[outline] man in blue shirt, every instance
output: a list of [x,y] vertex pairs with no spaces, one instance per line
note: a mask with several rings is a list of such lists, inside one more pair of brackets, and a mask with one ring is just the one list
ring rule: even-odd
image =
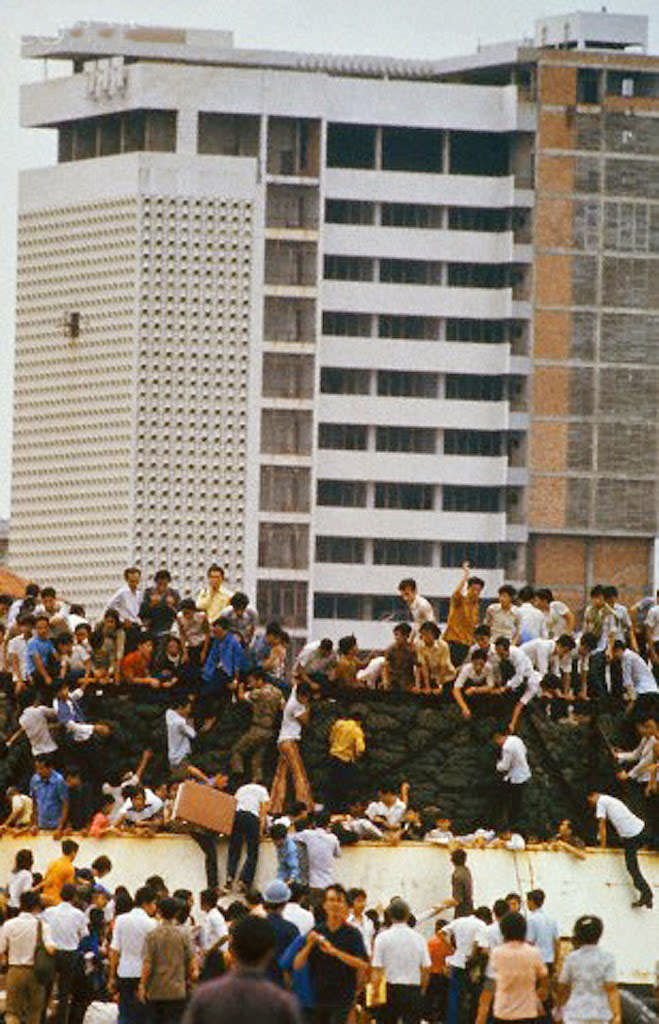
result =
[[557,923],[545,913],[543,907],[545,899],[545,893],[540,888],[527,892],[527,909],[528,907],[526,941],[536,946],[551,975],[558,955],[560,934]]
[[33,814],[33,825],[41,829],[47,829],[58,830],[66,820],[68,812],[68,788],[64,779],[53,767],[51,761],[48,757],[44,756],[35,759],[35,771],[30,784],[30,795],[34,801]]
[[282,917],[282,912],[290,896],[290,890],[286,883],[278,879],[267,884],[263,892],[264,905],[267,912],[267,919],[272,927],[275,934],[275,952],[266,972],[269,979],[279,986],[284,987],[284,974],[278,959],[283,955],[290,945],[299,935],[299,930],[295,925]]
[[26,648],[26,674],[41,690],[52,687],[52,679],[51,670],[56,657],[55,648],[49,637],[50,623],[47,615],[37,615],[35,619],[35,633],[28,642]]
[[277,879],[290,885],[291,882],[300,881],[300,872],[297,845],[293,837],[289,835],[286,825],[282,823],[275,823],[271,829],[270,835],[276,849],[278,866],[277,873]]
[[202,672],[202,682],[200,696],[200,707],[205,718],[212,722],[218,705],[227,700],[231,692],[237,690],[238,676],[247,669],[247,658],[239,639],[231,630],[230,622],[223,616],[213,622],[211,628],[211,641]]

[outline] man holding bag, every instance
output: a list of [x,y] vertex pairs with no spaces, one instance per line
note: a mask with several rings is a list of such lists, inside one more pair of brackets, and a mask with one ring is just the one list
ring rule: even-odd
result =
[[6,985],[6,1010],[5,1017],[7,1024],[39,1024],[43,1008],[46,988],[39,971],[43,950],[52,956],[55,950],[48,924],[37,917],[40,909],[38,894],[32,891],[22,893],[20,900],[20,910],[18,916],[5,922],[0,929],[0,955],[5,956],[8,966]]

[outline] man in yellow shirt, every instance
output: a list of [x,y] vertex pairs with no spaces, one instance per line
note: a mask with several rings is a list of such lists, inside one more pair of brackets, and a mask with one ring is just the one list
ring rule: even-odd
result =
[[459,584],[450,599],[449,612],[443,638],[449,645],[451,661],[457,670],[465,660],[474,638],[474,629],[478,625],[480,596],[485,584],[483,580],[476,576],[470,576],[470,562],[463,562],[462,574]]
[[207,575],[209,585],[199,593],[196,603],[197,609],[206,613],[209,622],[213,623],[220,616],[224,609],[228,606],[233,593],[224,587],[224,570],[218,565],[214,564],[209,567]]
[[42,885],[42,899],[44,904],[48,906],[58,905],[61,901],[61,889],[66,884],[75,884],[75,872],[73,864],[78,852],[79,847],[77,843],[70,839],[66,839],[61,843],[62,855],[48,865]]
[[329,736],[329,759],[326,798],[326,809],[332,812],[343,812],[351,802],[352,795],[357,788],[359,772],[356,762],[363,754],[366,747],[362,715],[355,711],[350,718],[339,718],[332,725]]

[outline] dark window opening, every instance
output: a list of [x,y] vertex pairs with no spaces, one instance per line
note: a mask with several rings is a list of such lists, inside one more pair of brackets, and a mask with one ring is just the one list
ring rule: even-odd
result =
[[385,127],[382,131],[382,170],[389,170],[431,173],[442,173],[442,132],[430,129],[394,128]]
[[375,165],[375,127],[366,125],[358,125],[339,123],[329,123],[327,130],[327,167],[336,167],[373,169]]

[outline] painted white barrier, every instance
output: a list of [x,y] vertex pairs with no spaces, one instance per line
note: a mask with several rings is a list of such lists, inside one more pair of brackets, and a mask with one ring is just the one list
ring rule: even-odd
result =
[[[584,861],[562,852],[530,850],[519,853],[502,850],[469,849],[468,862],[473,874],[476,902],[491,905],[495,899],[514,891],[524,895],[529,889],[539,887],[547,893],[547,912],[558,920],[562,935],[569,936],[574,920],[583,913],[597,913],[605,922],[603,945],[616,956],[620,980],[629,983],[653,983],[656,963],[659,959],[659,910],[631,909],[631,902],[636,896],[620,851],[591,849]],[[336,879],[347,887],[358,885],[368,890],[369,906],[385,905],[394,894],[402,895],[417,913],[439,902],[450,893],[451,866],[447,849],[419,842],[390,847],[368,842],[346,848],[337,862]],[[76,864],[87,867],[98,854],[108,854],[114,869],[107,879],[108,888],[123,883],[133,892],[150,874],[161,874],[170,888],[190,888],[196,893],[205,887],[204,856],[189,837],[161,835],[150,839],[109,837],[101,841],[87,838],[79,839],[81,848]],[[29,847],[34,851],[35,870],[42,871],[59,853],[59,845],[48,835],[22,838],[3,838],[0,842],[0,882],[5,883],[18,848]],[[261,847],[256,884],[261,886],[276,875],[276,859],[273,844],[267,840]],[[642,870],[659,899],[659,853],[642,853],[639,858]],[[226,841],[217,843],[221,880],[226,856]],[[432,926],[423,927],[427,935]]]

